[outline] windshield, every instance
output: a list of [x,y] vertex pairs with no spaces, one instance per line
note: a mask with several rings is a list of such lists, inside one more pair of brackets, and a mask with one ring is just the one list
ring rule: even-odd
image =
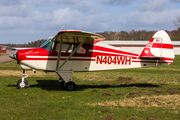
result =
[[48,40],[41,45],[40,47],[41,47],[49,51],[52,51],[54,45],[54,41],[51,40],[53,39],[50,39]]

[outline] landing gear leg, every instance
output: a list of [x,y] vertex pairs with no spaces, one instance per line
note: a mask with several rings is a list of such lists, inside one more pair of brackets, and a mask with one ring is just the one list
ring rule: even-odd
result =
[[25,74],[25,70],[23,70],[23,74],[22,79],[20,79],[17,83],[17,88],[24,89],[24,88],[28,88],[29,86],[28,82],[25,78],[29,77],[27,76],[29,75]]
[[60,81],[62,80],[61,85],[61,86],[66,87],[64,88],[68,91],[75,91],[76,89],[76,85],[72,80],[72,71],[56,71],[56,72],[61,80]]

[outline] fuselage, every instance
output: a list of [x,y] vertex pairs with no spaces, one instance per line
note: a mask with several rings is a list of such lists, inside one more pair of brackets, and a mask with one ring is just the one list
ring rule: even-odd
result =
[[[134,53],[125,51],[109,45],[105,44],[101,42],[99,42],[93,45],[85,45],[86,49],[88,49],[88,51],[84,52],[86,51],[81,50],[73,55],[60,69],[60,70],[65,71],[93,71],[106,70],[119,69],[132,68],[145,67],[162,65],[166,65],[172,63],[174,59],[168,58],[159,59],[153,58],[148,59],[146,58],[141,58],[139,54]],[[24,69],[42,70],[45,71],[55,71],[56,69],[57,61],[58,57],[58,53],[54,48],[50,51],[47,50],[41,47],[40,48],[36,48],[23,50],[19,50],[17,53],[17,58],[18,64],[20,64],[23,70]],[[62,51],[61,54],[59,67],[66,60],[71,53],[70,52]]]

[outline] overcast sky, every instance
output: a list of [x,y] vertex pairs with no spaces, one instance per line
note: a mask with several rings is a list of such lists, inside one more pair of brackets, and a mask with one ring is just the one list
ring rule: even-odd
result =
[[180,0],[0,0],[0,44],[11,43],[15,43],[17,44],[22,43],[26,43],[37,40],[41,39],[45,39],[50,36],[54,36],[59,31],[63,28],[63,30],[71,29],[92,32],[117,31],[131,31],[132,29],[137,30],[173,30],[177,29],[172,20],[176,20],[177,16],[180,16]]

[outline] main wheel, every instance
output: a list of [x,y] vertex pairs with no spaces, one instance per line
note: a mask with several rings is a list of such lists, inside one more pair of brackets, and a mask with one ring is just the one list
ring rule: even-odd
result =
[[23,83],[21,78],[17,83],[17,88],[23,89],[29,87],[29,86],[28,82],[25,78]]
[[68,91],[75,91],[76,89],[76,84],[75,83],[70,81],[71,82],[67,82],[65,85],[65,89]]

